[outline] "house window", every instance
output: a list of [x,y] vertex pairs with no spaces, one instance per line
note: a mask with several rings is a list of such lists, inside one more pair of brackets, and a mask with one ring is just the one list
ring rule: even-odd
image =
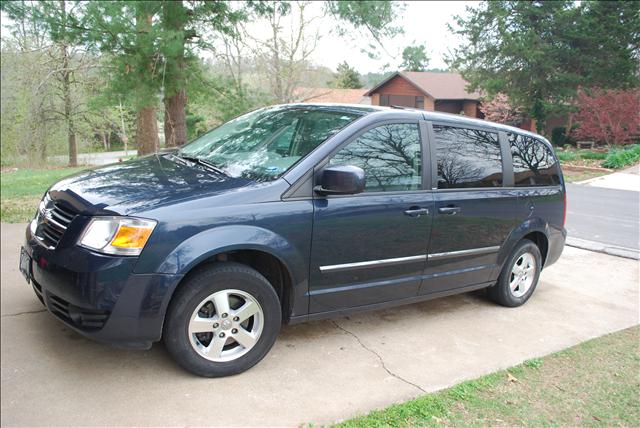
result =
[[415,107],[419,109],[424,109],[424,97],[422,96],[416,96],[415,99]]
[[381,94],[380,97],[380,105],[383,106],[389,106],[389,95]]

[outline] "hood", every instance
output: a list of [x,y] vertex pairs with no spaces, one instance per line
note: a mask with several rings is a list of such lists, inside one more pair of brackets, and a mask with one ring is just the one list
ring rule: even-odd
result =
[[147,210],[180,200],[213,195],[248,185],[254,182],[243,178],[235,178],[211,171],[202,166],[182,159],[172,154],[153,155],[80,173],[62,180],[53,185],[48,192],[53,200],[65,200],[81,212],[89,214],[128,214]]

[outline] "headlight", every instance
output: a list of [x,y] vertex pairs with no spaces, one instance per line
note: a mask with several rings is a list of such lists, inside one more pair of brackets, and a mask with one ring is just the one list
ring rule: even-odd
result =
[[140,254],[156,225],[156,221],[143,219],[120,217],[96,217],[91,220],[80,239],[79,244],[84,247],[100,252],[108,254],[131,256],[136,256]]

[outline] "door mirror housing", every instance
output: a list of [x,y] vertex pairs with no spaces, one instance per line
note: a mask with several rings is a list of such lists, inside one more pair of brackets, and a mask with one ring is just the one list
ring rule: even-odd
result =
[[325,168],[322,172],[321,180],[321,184],[314,188],[315,192],[322,195],[337,194],[357,194],[363,192],[365,188],[365,174],[363,169],[352,165],[339,165]]

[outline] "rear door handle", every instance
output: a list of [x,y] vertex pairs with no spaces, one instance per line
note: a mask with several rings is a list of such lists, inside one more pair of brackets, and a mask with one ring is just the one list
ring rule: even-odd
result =
[[462,208],[458,207],[442,207],[438,209],[438,211],[439,213],[447,215],[454,215],[460,212]]
[[405,211],[404,210],[404,214],[409,216],[412,217],[420,217],[421,215],[425,215],[429,214],[429,210],[427,208],[411,207],[411,208]]

